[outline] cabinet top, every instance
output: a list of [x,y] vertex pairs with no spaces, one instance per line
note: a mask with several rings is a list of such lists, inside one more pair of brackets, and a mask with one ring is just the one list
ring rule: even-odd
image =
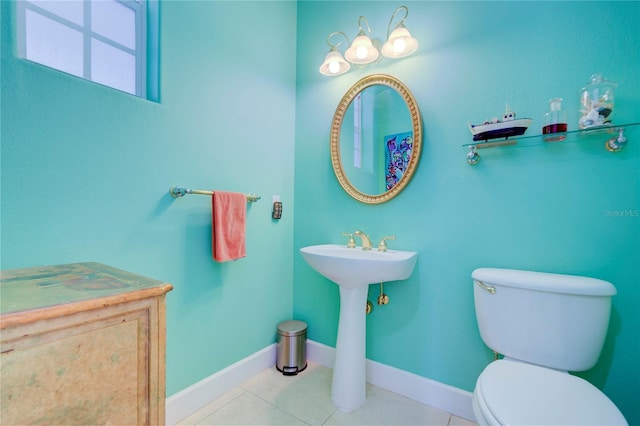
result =
[[104,306],[141,298],[139,293],[144,292],[147,297],[164,294],[172,289],[172,285],[95,262],[86,262],[0,271],[0,314],[4,315],[19,312],[37,310],[99,299]]

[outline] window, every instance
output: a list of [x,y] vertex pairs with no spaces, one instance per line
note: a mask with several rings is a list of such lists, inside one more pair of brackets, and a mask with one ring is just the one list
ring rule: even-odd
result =
[[354,125],[354,157],[353,164],[354,168],[362,169],[362,115],[361,111],[362,103],[362,96],[363,95],[359,94],[353,99],[354,113],[353,121]]
[[360,170],[365,173],[374,174],[374,164],[376,152],[374,147],[375,135],[375,119],[374,115],[376,92],[369,91],[367,92],[363,91],[354,97],[352,102],[353,108],[353,130],[354,134],[353,159],[353,167]]
[[[147,63],[148,26],[157,30],[157,26],[148,20],[148,15],[157,20],[157,11],[149,10],[158,3],[141,0],[17,0],[18,32],[18,53],[22,58],[141,97],[155,98],[154,93],[147,93],[148,75],[153,82],[157,80],[150,71],[156,70],[157,66],[149,67]],[[157,34],[154,38],[149,31],[151,47],[156,46]]]

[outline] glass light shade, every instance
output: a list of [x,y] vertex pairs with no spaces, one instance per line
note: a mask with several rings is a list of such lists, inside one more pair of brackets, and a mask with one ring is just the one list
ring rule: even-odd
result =
[[351,66],[334,47],[330,52],[326,56],[324,61],[319,70],[321,74],[329,76],[335,76],[340,75],[345,73],[349,70]]
[[399,58],[407,56],[413,53],[418,47],[418,41],[414,38],[411,35],[404,25],[401,24],[390,34],[389,38],[382,48],[382,53],[385,57],[392,58]]
[[345,51],[345,58],[350,62],[354,64],[361,65],[368,64],[375,61],[379,56],[379,52],[373,45],[369,37],[363,34],[359,34],[354,40],[350,48]]

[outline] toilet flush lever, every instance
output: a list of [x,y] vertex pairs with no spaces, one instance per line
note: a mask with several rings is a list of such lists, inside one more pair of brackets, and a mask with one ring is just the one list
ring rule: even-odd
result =
[[478,280],[474,281],[482,288],[492,294],[496,294],[496,290],[495,287],[489,286]]

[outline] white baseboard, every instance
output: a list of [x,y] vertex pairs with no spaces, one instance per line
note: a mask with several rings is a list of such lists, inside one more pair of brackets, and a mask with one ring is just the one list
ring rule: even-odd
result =
[[[367,382],[373,385],[390,391],[465,419],[475,422],[475,417],[472,410],[472,393],[399,369],[367,359],[366,364],[366,374]],[[307,345],[307,356],[308,360],[333,368],[335,357],[335,348],[314,341],[308,340]]]
[[[371,384],[468,420],[475,421],[471,405],[472,393],[430,379],[373,361],[367,359],[366,364],[367,381]],[[272,344],[244,359],[167,398],[166,403],[166,424],[171,425],[188,416],[265,369],[276,364],[276,345]],[[307,360],[333,368],[335,357],[335,348],[313,341],[307,340]]]
[[167,398],[165,409],[165,421],[167,425],[172,425],[192,414],[214,400],[253,377],[264,370],[274,365],[276,361],[276,345],[275,343],[229,366]]

